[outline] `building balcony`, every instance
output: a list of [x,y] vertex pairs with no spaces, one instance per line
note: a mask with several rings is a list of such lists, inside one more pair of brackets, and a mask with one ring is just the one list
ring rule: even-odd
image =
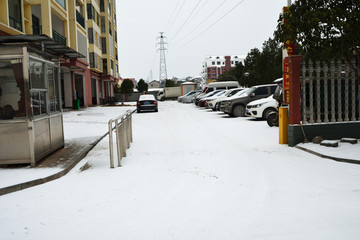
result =
[[[53,37],[52,38],[59,43],[65,46],[66,46],[66,38],[62,35],[53,29],[52,32]],[[40,26],[34,26],[32,27],[33,31],[33,35],[41,35],[42,33],[42,27]]]
[[66,38],[62,35],[56,31],[54,30],[52,30],[53,39],[59,43],[65,46],[66,46]]
[[83,16],[82,16],[80,12],[76,11],[76,19],[79,24],[85,29],[85,20]]

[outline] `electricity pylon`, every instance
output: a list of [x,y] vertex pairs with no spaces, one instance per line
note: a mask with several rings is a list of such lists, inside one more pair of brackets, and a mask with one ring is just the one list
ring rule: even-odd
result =
[[165,48],[165,44],[168,44],[163,40],[167,37],[164,37],[163,32],[160,32],[160,37],[156,38],[160,41],[158,43],[159,47],[158,49],[160,52],[160,64],[159,79],[160,83],[164,82],[164,86],[165,86],[165,82],[167,78],[166,60],[165,56],[165,52],[167,49]]

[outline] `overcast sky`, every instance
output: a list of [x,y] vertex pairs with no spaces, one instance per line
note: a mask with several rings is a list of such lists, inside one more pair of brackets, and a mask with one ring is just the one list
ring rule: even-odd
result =
[[152,79],[159,80],[160,57],[157,44],[160,31],[165,33],[167,45],[166,58],[167,74],[168,78],[177,77],[197,76],[201,74],[202,64],[206,56],[213,55],[246,55],[253,48],[261,48],[264,41],[273,36],[282,7],[287,5],[287,0],[151,0],[132,0],[128,1],[122,0],[116,2],[117,12],[118,44],[120,74],[122,78],[131,78],[148,80],[152,71]]

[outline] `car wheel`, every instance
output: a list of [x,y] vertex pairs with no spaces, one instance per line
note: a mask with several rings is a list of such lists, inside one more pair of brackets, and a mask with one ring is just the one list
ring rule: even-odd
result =
[[233,116],[236,117],[244,117],[245,115],[245,108],[243,106],[239,105],[238,105],[234,107],[232,113]]
[[268,108],[269,109],[265,109],[263,113],[263,119],[267,120],[268,117],[270,113],[274,112],[274,109]]
[[137,110],[137,113],[140,113],[140,110]]
[[274,111],[272,112],[268,115],[267,122],[270,127],[274,126],[278,126],[279,124],[279,122],[278,113]]

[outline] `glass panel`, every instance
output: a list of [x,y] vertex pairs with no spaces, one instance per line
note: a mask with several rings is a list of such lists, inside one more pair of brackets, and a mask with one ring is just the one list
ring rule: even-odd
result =
[[25,117],[26,113],[25,108],[25,98],[24,87],[23,70],[22,59],[12,59],[14,60],[6,59],[0,59],[0,119],[4,120],[7,119],[12,119],[15,117]]
[[44,63],[33,61],[35,60],[30,60],[30,85],[32,89],[46,89],[44,77]]
[[59,101],[61,101],[59,89],[59,69],[60,68],[56,67],[54,69],[54,81],[55,79],[54,84],[55,84],[54,87],[55,103],[56,103],[55,107],[55,111],[60,111],[61,102]]
[[47,71],[48,79],[48,90],[49,96],[50,112],[55,112],[56,110],[56,105],[55,90],[56,92],[54,81],[54,72],[53,68],[49,67]]
[[57,2],[65,9],[66,9],[65,0],[56,0],[56,2]]
[[40,103],[39,92],[32,92],[31,95],[31,104],[32,112],[33,116],[40,115]]
[[21,7],[21,1],[19,0],[9,0],[8,2],[9,18],[9,22],[10,26],[18,30],[22,31],[22,26]]
[[41,114],[46,114],[47,112],[46,95],[46,91],[41,91],[40,94],[40,110]]

